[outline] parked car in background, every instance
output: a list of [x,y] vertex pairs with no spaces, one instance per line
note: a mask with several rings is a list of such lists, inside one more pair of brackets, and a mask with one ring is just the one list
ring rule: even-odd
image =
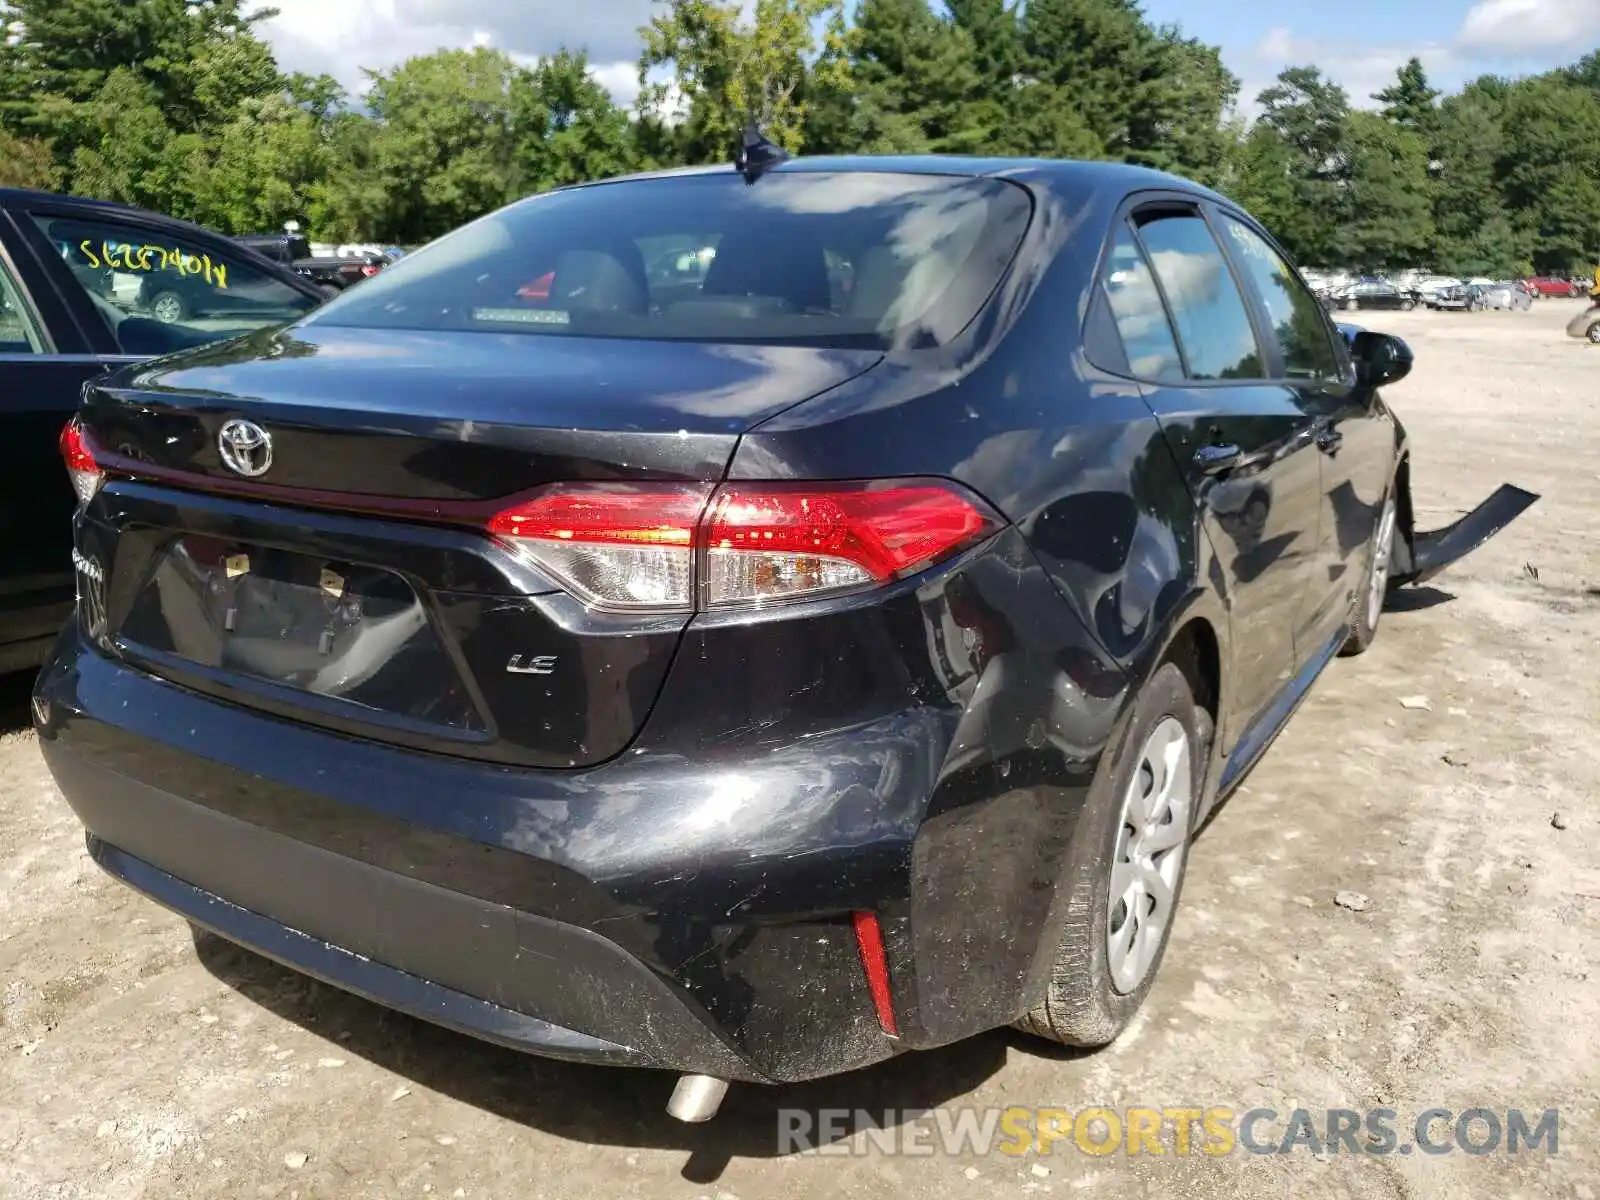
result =
[[1573,317],[1567,326],[1566,332],[1569,337],[1585,339],[1592,343],[1600,344],[1600,306],[1593,306]]
[[1410,289],[1416,292],[1419,298],[1424,304],[1428,304],[1440,293],[1461,283],[1459,278],[1447,276],[1432,275],[1418,278],[1410,285]]
[[[75,494],[62,472],[57,440],[79,401],[85,381],[134,360],[212,342],[304,315],[321,301],[323,294],[298,275],[245,251],[209,230],[124,206],[28,191],[0,189],[0,547],[0,673],[38,665],[72,607],[74,591],[70,524]],[[179,289],[194,301],[182,318],[163,323],[146,309],[152,289]]]
[[1364,278],[1328,293],[1324,298],[1325,307],[1350,311],[1363,310],[1391,310],[1410,311],[1419,305],[1420,297],[1417,292],[1403,289],[1391,281],[1370,277]]
[[1586,290],[1571,279],[1551,276],[1542,276],[1528,279],[1524,281],[1530,295],[1535,298],[1546,297],[1572,298],[1587,295]]
[[233,240],[293,270],[330,291],[342,290],[378,273],[391,261],[385,256],[375,252],[357,254],[320,256],[312,254],[310,243],[302,234],[237,235]]
[[1461,282],[1438,289],[1427,296],[1426,302],[1430,308],[1441,310],[1453,310],[1466,311],[1472,307],[1475,290],[1471,285]]
[[[76,523],[83,603],[33,694],[41,751],[103,869],[202,926],[366,997],[535,1054],[683,1072],[668,1110],[685,1121],[710,1118],[732,1080],[785,1083],[846,1071],[1011,1024],[1060,1043],[1100,1047],[1129,1025],[1151,989],[1173,922],[1193,832],[1261,756],[1332,658],[1370,646],[1391,585],[1428,578],[1508,523],[1537,498],[1509,486],[1437,535],[1413,528],[1408,438],[1381,393],[1411,370],[1403,340],[1332,323],[1266,230],[1228,200],[1179,178],[1123,164],[887,156],[707,168],[556,190],[484,217],[284,329],[135,367],[89,388],[69,448],[82,502]],[[660,257],[716,247],[703,269]]]
[[1524,311],[1531,309],[1533,300],[1532,294],[1522,281],[1502,281],[1476,289],[1477,307],[1481,310],[1501,310]]

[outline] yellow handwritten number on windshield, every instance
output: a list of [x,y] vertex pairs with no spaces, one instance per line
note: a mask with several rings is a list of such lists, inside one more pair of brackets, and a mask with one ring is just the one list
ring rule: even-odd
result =
[[189,254],[180,249],[147,244],[139,246],[101,242],[98,256],[87,238],[78,247],[91,267],[97,269],[105,266],[117,271],[128,272],[168,271],[186,276],[203,276],[206,282],[222,289],[228,288],[226,264],[212,261],[208,254]]

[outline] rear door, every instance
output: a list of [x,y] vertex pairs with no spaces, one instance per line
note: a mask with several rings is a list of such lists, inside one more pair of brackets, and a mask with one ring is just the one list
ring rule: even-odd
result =
[[40,640],[51,638],[70,612],[72,603],[71,520],[75,500],[57,452],[59,434],[78,403],[84,381],[104,368],[22,240],[8,213],[0,211],[0,544],[6,551],[0,562],[0,671],[34,665]]
[[1315,420],[1294,390],[1274,381],[1240,285],[1197,203],[1185,199],[1142,203],[1115,232],[1106,286],[1130,364],[1201,507],[1203,524],[1223,570],[1223,586],[1232,621],[1233,661],[1221,724],[1227,747],[1239,741],[1294,678],[1297,662],[1296,637],[1319,533],[1320,476],[1314,439]]

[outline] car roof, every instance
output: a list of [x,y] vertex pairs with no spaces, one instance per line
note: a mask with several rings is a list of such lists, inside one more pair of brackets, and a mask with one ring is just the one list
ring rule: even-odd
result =
[[135,217],[145,222],[162,225],[176,231],[198,231],[214,237],[228,238],[217,231],[164,214],[123,203],[30,189],[0,188],[0,210],[44,202],[57,206],[75,209],[86,215],[98,215]]
[[[938,155],[823,155],[797,157],[776,163],[763,174],[845,173],[880,173],[1014,179],[1032,186],[1081,196],[1084,191],[1107,192],[1130,192],[1142,190],[1182,190],[1232,207],[1234,203],[1196,182],[1151,168],[1116,162],[1021,157]],[[729,163],[663,169],[574,184],[564,190],[656,180],[726,174],[736,169]]]

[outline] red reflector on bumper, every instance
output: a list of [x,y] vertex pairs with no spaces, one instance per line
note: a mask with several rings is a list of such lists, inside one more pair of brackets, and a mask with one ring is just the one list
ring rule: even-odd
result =
[[857,912],[851,915],[859,952],[869,989],[881,1027],[889,1037],[898,1037],[897,1023],[893,1007],[888,970],[879,921],[875,913]]

